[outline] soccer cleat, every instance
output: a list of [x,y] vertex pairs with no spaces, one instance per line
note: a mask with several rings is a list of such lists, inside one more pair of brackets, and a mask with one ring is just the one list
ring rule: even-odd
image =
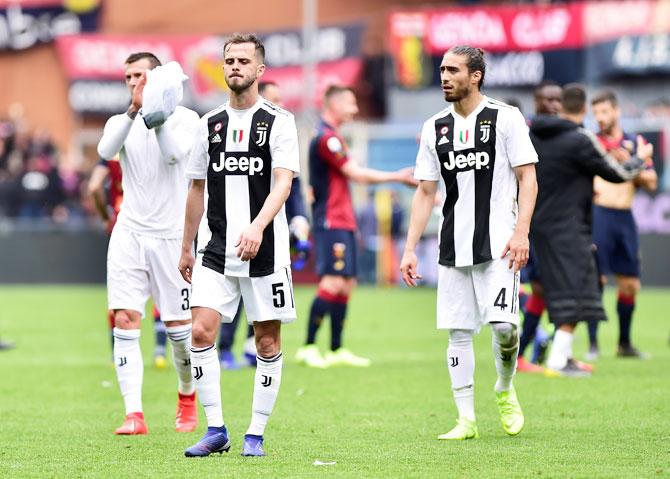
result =
[[119,435],[141,435],[148,434],[148,429],[144,419],[144,416],[142,412],[134,412],[126,415],[125,421],[122,426],[115,430],[114,434]]
[[209,427],[203,438],[194,445],[186,449],[184,453],[186,457],[205,457],[217,452],[221,454],[230,450],[231,444],[227,434],[227,430],[225,426],[219,427]]
[[570,357],[564,367],[560,369],[555,370],[547,368],[545,375],[552,377],[563,377],[586,378],[592,376],[592,371],[580,366],[580,364],[584,365],[587,363],[580,363],[571,358]]
[[513,436],[519,434],[523,428],[525,420],[514,387],[511,387],[511,389],[507,391],[496,392],[496,402],[498,406],[501,421],[503,428],[508,435]]
[[241,454],[243,456],[258,456],[256,457],[267,456],[263,448],[263,437],[261,436],[246,434],[244,437],[243,450]]
[[159,354],[154,356],[154,367],[158,369],[165,369],[167,366],[167,361],[165,356]]
[[479,437],[476,421],[461,417],[457,421],[457,425],[447,433],[438,436],[438,440],[457,440],[478,439]]
[[243,352],[243,357],[245,362],[248,367],[256,367],[257,365],[257,356],[258,355],[247,352]]
[[226,351],[224,350],[219,353],[219,360],[221,368],[227,370],[236,370],[240,368],[239,364],[238,364],[234,355],[231,351]]
[[180,393],[178,395],[178,402],[176,414],[175,427],[177,432],[192,432],[196,430],[197,424],[197,418],[196,397],[195,392],[190,395],[184,395]]
[[326,368],[330,365],[325,361],[320,352],[315,344],[309,344],[311,345],[306,345],[298,349],[295,358],[297,362],[309,367],[322,369]]
[[371,363],[371,360],[367,358],[357,356],[350,351],[344,348],[340,348],[335,351],[331,351],[327,352],[324,359],[329,366],[344,366],[365,367],[369,367]]
[[570,358],[567,362],[574,362],[577,368],[587,372],[592,373],[595,371],[595,367],[593,364],[587,363]]
[[14,348],[15,347],[14,343],[9,342],[0,340],[0,350],[9,350]]
[[584,356],[585,361],[593,362],[597,361],[599,358],[599,348],[596,346],[590,346],[588,351]]
[[519,356],[517,362],[517,372],[526,373],[540,373],[540,374],[544,373],[545,369],[544,367],[534,364],[525,360],[523,357]]
[[618,347],[616,356],[620,358],[627,358],[642,359],[646,360],[652,357],[648,354],[640,351],[636,348],[631,345],[619,345]]

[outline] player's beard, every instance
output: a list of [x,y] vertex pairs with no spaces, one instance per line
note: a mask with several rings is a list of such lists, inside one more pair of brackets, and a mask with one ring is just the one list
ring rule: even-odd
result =
[[462,100],[469,95],[470,91],[467,87],[455,87],[449,92],[444,92],[445,101],[450,102],[458,102]]
[[255,77],[250,77],[246,79],[241,83],[233,84],[229,83],[228,78],[226,78],[226,83],[231,91],[233,91],[238,94],[241,93],[247,89],[255,82],[257,77],[253,76]]

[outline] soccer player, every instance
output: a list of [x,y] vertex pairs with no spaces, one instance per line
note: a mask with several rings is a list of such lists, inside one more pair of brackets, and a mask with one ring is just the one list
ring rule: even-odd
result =
[[[342,346],[342,335],[349,299],[356,283],[356,248],[355,233],[357,228],[348,181],[371,184],[390,182],[401,182],[414,186],[411,168],[388,172],[362,167],[348,156],[347,147],[339,132],[340,127],[353,119],[358,112],[356,97],[351,89],[343,86],[331,86],[326,90],[323,101],[324,108],[316,135],[311,142],[309,152],[310,184],[314,199],[312,205],[317,274],[320,278],[317,291],[311,307],[306,342],[296,353],[296,360],[310,367],[322,368],[339,365],[366,367],[370,365],[370,360],[356,355]],[[323,357],[316,345],[316,334],[326,313],[330,315],[331,329],[331,349]]]
[[[535,340],[540,322],[545,306],[539,272],[539,266],[536,262],[531,248],[527,265],[522,269],[520,277],[522,283],[531,283],[531,295],[527,299],[522,309],[524,319],[520,339],[517,368],[517,372],[546,373],[545,368],[524,359],[524,353],[528,345]],[[556,83],[550,80],[543,80],[534,91],[535,115],[559,115],[561,108],[561,87]]]
[[112,158],[118,154],[123,172],[123,205],[110,238],[107,262],[108,307],[115,312],[114,351],[116,371],[126,410],[126,420],[115,434],[144,434],[148,432],[142,409],[143,362],[140,347],[140,323],[149,295],[154,298],[165,322],[178,378],[178,399],[176,429],[180,432],[190,432],[196,428],[197,418],[194,386],[190,368],[190,353],[191,319],[189,307],[190,287],[177,272],[183,223],[184,206],[188,187],[185,168],[198,118],[196,113],[180,106],[160,127],[147,129],[140,112],[147,71],[161,64],[159,59],[149,51],[130,54],[125,63],[125,80],[131,94],[131,103],[126,112],[112,117],[107,121],[97,150],[101,158]]
[[[260,97],[258,93],[258,80],[264,73],[264,45],[254,34],[235,34],[224,43],[223,52],[225,80],[230,89],[230,101],[202,117],[186,174],[193,180],[188,195],[180,270],[183,277],[193,285],[192,310],[194,323],[191,362],[197,390],[207,418],[208,430],[203,438],[185,451],[185,456],[206,456],[214,452],[228,451],[231,447],[222,414],[219,365],[215,343],[219,321],[232,321],[239,303],[243,299],[248,321],[253,324],[258,356],[254,384],[251,422],[244,438],[242,455],[247,456],[264,456],[264,432],[279,391],[283,361],[280,340],[281,324],[292,322],[296,317],[290,267],[289,232],[283,204],[290,194],[292,179],[299,171],[299,155],[296,124],[293,115]],[[207,218],[211,238],[196,261],[191,248],[204,210],[205,189],[208,195]]]
[[[299,177],[295,177],[292,183],[291,192],[286,202],[285,207],[290,232],[291,244],[296,251],[296,257],[292,265],[295,270],[301,270],[311,250],[311,244],[309,240],[309,225],[306,214]],[[223,369],[237,369],[239,366],[232,351],[235,332],[241,315],[242,301],[231,323],[222,322],[218,345],[220,363]],[[259,81],[258,86],[258,91],[261,96],[276,106],[283,107],[281,92],[277,84],[271,81]],[[247,336],[244,346],[243,358],[246,364],[253,367],[257,365],[254,333],[252,325],[248,325]]]
[[[111,233],[119,213],[123,198],[122,179],[122,172],[118,157],[110,160],[101,158],[97,165],[93,168],[88,184],[89,195],[93,198],[96,209],[104,223],[109,234]],[[166,367],[166,360],[165,355],[167,336],[165,326],[161,319],[160,314],[154,305],[153,311],[156,342],[154,353],[154,365],[158,368],[162,369]],[[114,346],[114,340],[115,314],[113,310],[108,310],[108,318],[112,350]]]
[[[614,274],[618,290],[617,309],[619,324],[619,333],[617,357],[642,358],[646,356],[631,344],[631,326],[636,296],[640,289],[639,243],[636,225],[631,209],[637,187],[650,192],[656,191],[658,181],[651,156],[646,159],[646,167],[635,180],[615,184],[598,177],[594,181],[595,192],[593,214],[593,232],[601,275]],[[620,112],[617,99],[612,91],[604,91],[593,98],[591,102],[593,113],[598,123],[599,131],[597,136],[605,150],[613,156],[625,160],[635,153],[636,139],[634,135],[624,132],[620,124]],[[597,343],[593,342],[590,354],[598,355]]]
[[517,435],[524,426],[524,417],[512,382],[517,364],[518,340],[518,301],[519,271],[527,262],[529,251],[528,235],[537,189],[535,174],[536,153],[530,141],[525,120],[519,110],[480,94],[486,68],[483,50],[468,46],[456,46],[445,52],[440,68],[441,82],[446,101],[453,103],[424,123],[414,176],[421,181],[412,202],[412,211],[405,250],[401,264],[403,279],[408,286],[415,286],[420,278],[415,249],[429,218],[440,178],[444,181],[446,192],[442,212],[439,252],[439,274],[437,292],[437,327],[450,333],[447,360],[453,393],[459,416],[456,426],[438,439],[463,440],[478,437],[474,404],[474,367],[473,335],[484,325],[490,324],[493,331],[493,352],[498,377],[494,390],[503,428],[508,435]]
[[[579,367],[574,360],[572,352],[573,333],[577,323],[583,321],[599,321],[605,319],[597,270],[592,248],[592,222],[593,180],[596,175],[612,182],[621,182],[632,179],[638,174],[643,164],[639,157],[622,164],[605,153],[595,136],[580,126],[586,114],[586,93],[582,86],[573,84],[564,86],[562,97],[562,112],[559,117],[547,116],[535,118],[531,126],[531,138],[541,160],[537,170],[539,191],[531,235],[533,246],[542,269],[542,282],[550,319],[557,328],[547,362],[547,367],[565,376],[584,377],[591,374],[588,370]],[[638,140],[638,154],[645,158],[648,146]]]

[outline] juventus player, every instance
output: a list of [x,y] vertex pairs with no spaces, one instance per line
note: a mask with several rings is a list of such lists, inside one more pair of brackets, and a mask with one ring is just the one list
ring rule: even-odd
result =
[[148,130],[140,114],[147,71],[161,64],[158,58],[148,51],[130,55],[125,62],[125,79],[132,96],[127,112],[113,116],[107,122],[97,150],[102,159],[119,155],[122,171],[123,204],[110,239],[107,262],[107,280],[109,309],[115,313],[114,344],[114,357],[119,384],[125,402],[126,420],[115,434],[144,434],[148,432],[142,410],[143,363],[140,347],[140,321],[150,294],[161,312],[172,348],[175,367],[179,377],[176,428],[179,432],[195,431],[197,420],[194,385],[191,377],[189,352],[191,329],[191,315],[188,307],[190,287],[176,272],[180,254],[181,223],[188,186],[185,170],[198,117],[195,112],[179,106],[162,126]]
[[[220,387],[220,370],[215,343],[218,322],[232,320],[242,297],[248,320],[254,327],[257,352],[257,367],[255,375],[251,422],[244,438],[243,456],[264,456],[263,434],[278,393],[281,380],[282,356],[280,345],[280,325],[296,319],[290,268],[289,233],[284,204],[289,195],[293,178],[299,171],[299,155],[296,124],[292,115],[258,95],[258,80],[264,73],[264,46],[254,34],[236,34],[227,40],[223,48],[225,80],[230,89],[230,101],[203,117],[186,173],[193,180],[188,194],[180,270],[184,278],[193,285],[192,309],[194,324],[191,354],[192,370],[208,422],[208,431],[199,442],[185,451],[186,456],[206,456],[213,452],[226,452],[231,448],[222,414]],[[211,238],[195,262],[192,246],[204,209],[205,189],[208,196],[207,217]]]
[[484,51],[468,46],[457,46],[446,52],[440,67],[441,81],[446,101],[453,103],[424,123],[414,176],[421,182],[414,196],[406,246],[401,263],[403,278],[407,285],[415,287],[419,278],[415,248],[429,219],[440,176],[446,188],[440,234],[437,321],[438,329],[448,329],[450,334],[447,359],[453,393],[459,415],[457,425],[438,439],[460,440],[478,437],[474,407],[474,365],[473,336],[484,324],[490,324],[493,331],[493,349],[498,377],[495,392],[503,428],[508,435],[518,435],[524,424],[524,418],[512,382],[515,371],[518,349],[518,299],[519,271],[527,262],[529,250],[528,234],[537,191],[534,165],[538,158],[529,138],[526,122],[518,109],[484,96],[479,92],[485,76]]

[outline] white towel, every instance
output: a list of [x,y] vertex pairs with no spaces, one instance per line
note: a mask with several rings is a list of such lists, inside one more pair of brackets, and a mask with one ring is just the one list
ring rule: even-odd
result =
[[141,111],[142,116],[146,126],[150,129],[162,125],[175,110],[183,98],[183,82],[188,79],[179,63],[172,61],[166,64],[147,71],[147,82],[143,92],[143,105]]

